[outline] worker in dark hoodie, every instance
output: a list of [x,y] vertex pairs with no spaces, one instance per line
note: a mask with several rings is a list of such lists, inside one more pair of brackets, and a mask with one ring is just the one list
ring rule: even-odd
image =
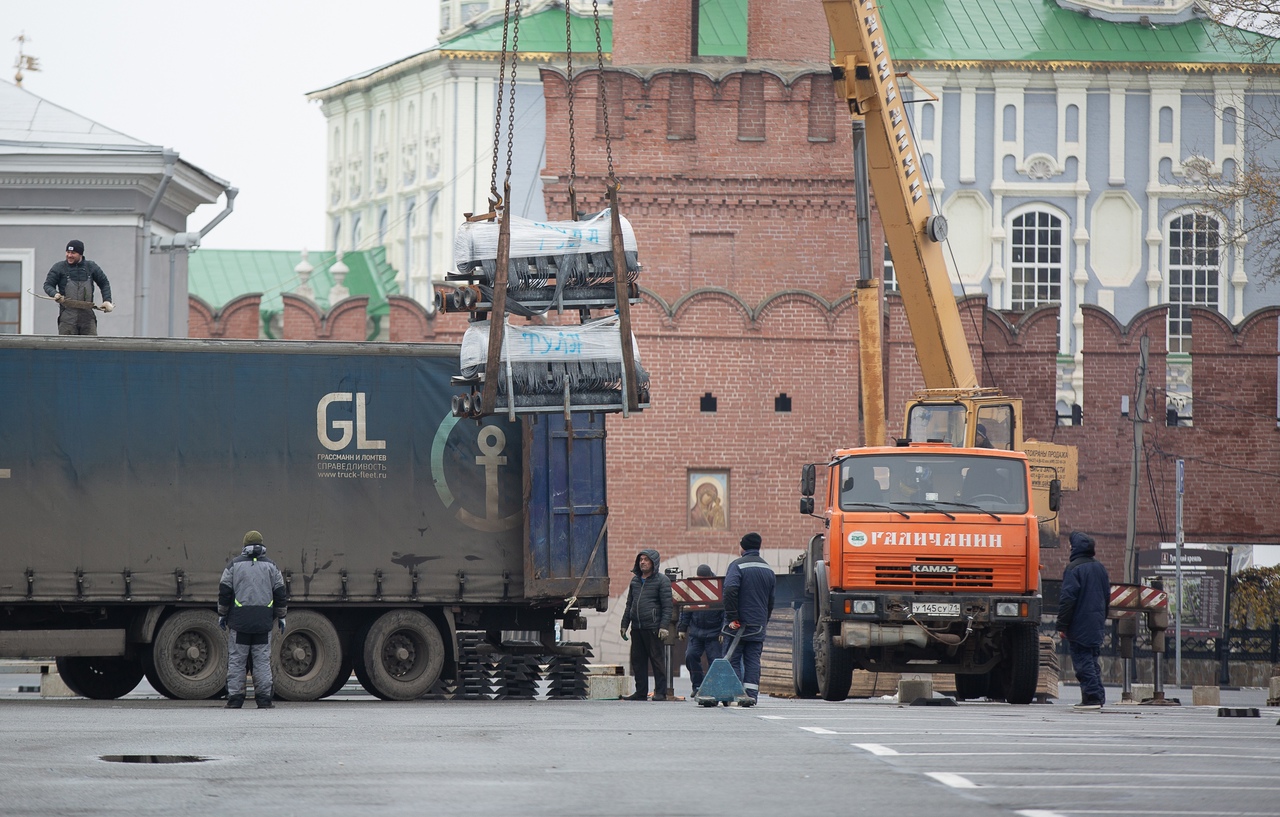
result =
[[1076,531],[1070,535],[1070,561],[1064,571],[1060,594],[1058,629],[1068,643],[1076,677],[1081,687],[1082,701],[1073,707],[1079,710],[1099,710],[1105,702],[1105,689],[1103,685],[1099,659],[1110,596],[1110,580],[1105,566],[1095,559],[1095,541],[1086,534]]
[[630,632],[630,657],[636,690],[625,700],[642,701],[648,699],[648,674],[650,667],[655,680],[653,701],[666,700],[666,667],[664,643],[668,636],[673,607],[670,579],[659,571],[659,553],[652,549],[644,549],[637,555],[621,624],[622,640],[627,640]]

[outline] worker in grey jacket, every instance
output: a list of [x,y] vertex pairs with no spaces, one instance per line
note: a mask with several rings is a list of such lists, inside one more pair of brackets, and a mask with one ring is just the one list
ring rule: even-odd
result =
[[267,558],[262,536],[258,531],[250,531],[244,535],[242,554],[231,561],[223,571],[220,582],[218,602],[219,626],[229,631],[227,685],[228,699],[227,708],[242,708],[245,698],[247,662],[252,653],[257,708],[271,708],[273,695],[270,643],[273,622],[277,622],[282,634],[286,628],[287,598],[283,577],[277,566]]
[[105,312],[111,312],[113,308],[110,283],[106,275],[98,264],[84,257],[84,243],[79,240],[70,240],[66,246],[65,259],[54,264],[49,271],[43,288],[46,294],[58,302],[60,307],[58,325],[59,335],[97,335],[97,319],[94,313],[94,285],[101,291],[103,302],[98,308]]

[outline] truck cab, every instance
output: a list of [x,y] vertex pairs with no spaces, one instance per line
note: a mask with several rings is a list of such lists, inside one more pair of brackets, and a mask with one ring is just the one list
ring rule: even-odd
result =
[[[942,435],[929,441],[837,451],[827,466],[825,533],[815,536],[802,560],[810,595],[797,616],[797,643],[812,643],[812,675],[804,677],[809,654],[798,656],[797,693],[840,701],[848,695],[853,670],[956,673],[960,697],[996,696],[1020,704],[1032,700],[1038,678],[1039,566],[1039,522],[1032,503],[1031,471],[1026,455],[1017,450],[957,446]],[[803,470],[801,512],[813,514],[817,467],[810,465]],[[928,419],[956,430],[966,415],[962,407],[957,411],[930,411]]]

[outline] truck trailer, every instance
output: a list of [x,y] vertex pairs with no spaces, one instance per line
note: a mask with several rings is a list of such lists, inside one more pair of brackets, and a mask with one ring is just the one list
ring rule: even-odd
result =
[[365,689],[384,700],[418,698],[458,670],[460,630],[482,635],[486,651],[505,651],[503,632],[522,631],[522,645],[545,655],[582,650],[557,642],[556,631],[583,628],[582,609],[605,610],[608,598],[604,416],[598,413],[544,414],[519,418],[457,419],[450,409],[459,348],[451,345],[40,337],[0,337],[0,653],[1,658],[53,657],[70,688],[90,698],[116,698],[131,691],[144,676],[162,695],[182,699],[218,697],[226,684],[226,641],[215,612],[220,575],[250,529],[262,532],[269,556],[281,568],[290,598],[286,632],[272,638],[276,693],[285,700],[314,700],[337,692],[354,672]]

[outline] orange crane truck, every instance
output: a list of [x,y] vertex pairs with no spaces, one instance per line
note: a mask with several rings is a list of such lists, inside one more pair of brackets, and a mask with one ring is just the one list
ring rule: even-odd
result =
[[[839,701],[849,696],[853,670],[955,673],[958,698],[996,697],[1024,705],[1034,698],[1038,678],[1041,536],[1056,547],[1056,513],[1062,488],[1058,473],[1040,471],[1028,455],[1046,447],[1024,443],[1021,400],[979,385],[940,246],[946,235],[946,220],[932,212],[927,187],[875,0],[823,0],[834,46],[833,77],[853,119],[862,273],[857,290],[865,447],[835,451],[827,465],[825,513],[815,515],[816,465],[803,467],[800,512],[823,519],[827,530],[814,536],[791,572],[804,578],[793,629],[793,681],[797,695]],[[898,445],[886,445],[879,292],[869,270],[868,182],[875,195],[926,388],[909,401]]]

